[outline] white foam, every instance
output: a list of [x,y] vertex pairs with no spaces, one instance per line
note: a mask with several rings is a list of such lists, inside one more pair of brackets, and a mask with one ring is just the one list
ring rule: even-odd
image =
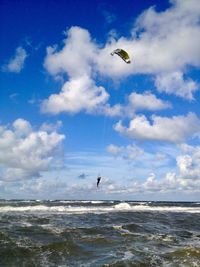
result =
[[105,203],[105,201],[91,201],[92,204],[100,204]]
[[41,225],[42,228],[46,230],[51,231],[53,233],[59,234],[63,232],[63,229],[61,228],[56,227],[50,224],[45,224]]
[[121,230],[122,229],[122,225],[113,225],[113,229],[117,230]]
[[136,235],[136,233],[133,233],[127,229],[124,229],[122,225],[113,225],[113,227],[112,225],[113,229],[117,230],[123,235],[125,234],[134,235],[132,234]]
[[164,206],[155,207],[143,205],[139,205],[141,206],[135,206],[131,207],[131,210],[140,211],[149,212],[153,211],[151,212],[179,212],[196,213],[200,213],[200,208],[198,207],[184,207],[176,206],[170,207],[172,206],[168,206],[162,207]]
[[177,212],[182,213],[180,212],[187,213],[200,213],[200,207],[180,207],[174,206],[172,207],[168,206],[162,207],[164,206],[154,207],[146,205],[131,205],[125,202],[123,202],[115,205],[105,206],[96,206],[92,205],[88,206],[75,206],[75,207],[70,205],[66,206],[61,205],[59,206],[48,206],[44,205],[28,206],[23,207],[23,206],[18,207],[12,206],[9,205],[0,207],[0,213],[11,212],[34,212],[55,213],[97,213],[120,212]]
[[22,222],[21,221],[20,226],[25,227],[32,227],[34,225],[28,222]]
[[167,234],[166,235],[164,234],[157,234],[155,235],[151,234],[147,237],[149,241],[150,240],[155,240],[159,241],[170,242],[174,241],[175,237],[171,235]]
[[122,210],[131,209],[131,207],[128,203],[124,202],[122,203],[117,204],[113,207],[116,209]]
[[59,203],[67,203],[65,204],[72,203],[77,203],[92,204],[99,204],[107,202],[107,201],[92,200],[61,200],[63,201],[59,201]]
[[124,255],[122,259],[123,260],[125,261],[130,260],[133,258],[134,254],[130,251],[125,251]]

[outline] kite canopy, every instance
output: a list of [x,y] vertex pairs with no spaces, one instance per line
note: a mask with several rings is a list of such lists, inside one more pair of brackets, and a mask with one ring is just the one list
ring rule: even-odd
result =
[[125,50],[121,49],[117,49],[115,50],[111,53],[112,57],[115,53],[116,54],[122,58],[126,63],[130,64],[131,63],[130,58],[128,54]]

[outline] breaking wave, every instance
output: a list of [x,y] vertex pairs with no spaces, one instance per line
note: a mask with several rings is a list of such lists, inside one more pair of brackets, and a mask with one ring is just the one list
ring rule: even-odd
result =
[[176,202],[112,201],[98,201],[94,200],[88,201],[51,200],[32,201],[0,200],[0,266],[10,267],[11,266],[39,266],[43,267],[50,266],[71,267],[108,266],[112,267],[117,266],[143,266],[160,267],[185,266],[190,267],[200,266],[200,250],[199,246],[200,230],[199,226],[200,216],[200,207],[194,202],[190,203]]
[[70,205],[54,205],[54,202],[50,205],[42,205],[44,204],[38,205],[18,206],[6,205],[0,207],[0,213],[11,212],[27,212],[32,213],[30,212],[53,213],[70,213],[68,214],[75,213],[97,213],[120,212],[160,212],[164,213],[165,212],[188,213],[200,213],[200,207],[196,207],[166,206],[151,206],[146,203],[143,204],[139,203],[136,205],[131,204],[133,203],[122,202],[114,205],[110,203],[111,204],[106,206],[100,205],[104,203],[100,201],[99,202],[95,202],[96,206],[90,204],[91,202],[86,205],[81,205],[81,202],[79,202],[79,205],[73,205],[73,202],[69,203],[68,201],[63,204],[72,204]]

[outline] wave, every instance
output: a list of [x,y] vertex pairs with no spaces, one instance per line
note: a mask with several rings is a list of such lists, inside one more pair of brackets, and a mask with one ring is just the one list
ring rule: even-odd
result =
[[120,210],[124,210],[131,209],[131,205],[125,202],[123,202],[118,204],[117,204],[113,207],[116,209]]
[[136,205],[132,205],[125,202],[123,202],[115,205],[105,206],[96,206],[92,205],[86,206],[74,206],[70,205],[66,206],[61,206],[63,205],[57,206],[38,205],[32,206],[13,206],[9,205],[3,206],[0,207],[0,213],[11,212],[28,212],[61,213],[97,213],[120,212],[167,212],[190,213],[200,213],[200,207],[192,207],[170,206],[157,206],[140,205],[142,204]]
[[91,204],[95,204],[110,203],[114,203],[113,201],[109,201],[97,200],[61,200],[57,202],[61,203],[70,204],[76,203]]

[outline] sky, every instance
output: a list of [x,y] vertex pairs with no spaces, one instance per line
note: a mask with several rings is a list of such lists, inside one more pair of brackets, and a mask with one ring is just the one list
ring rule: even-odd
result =
[[[104,0],[83,1],[73,0],[48,1],[2,0],[0,4],[0,36],[1,40],[0,61],[0,198],[13,199],[107,199],[132,200],[193,201],[200,201],[200,71],[200,0],[194,0]],[[119,47],[127,51],[132,62],[128,65],[117,55],[111,56],[111,52]],[[96,188],[96,179],[99,174],[102,178],[100,186]]]

